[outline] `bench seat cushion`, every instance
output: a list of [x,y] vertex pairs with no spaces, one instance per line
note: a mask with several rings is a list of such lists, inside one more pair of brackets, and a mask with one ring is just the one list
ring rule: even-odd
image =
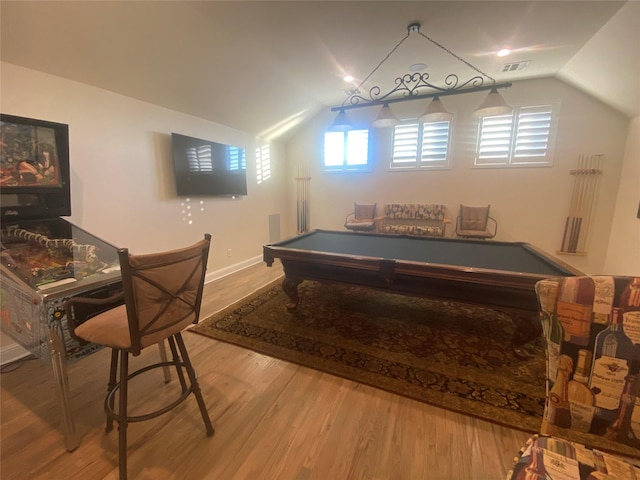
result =
[[379,229],[379,233],[405,234],[410,235],[437,236],[443,236],[443,229],[439,226],[429,226],[407,225],[382,224]]

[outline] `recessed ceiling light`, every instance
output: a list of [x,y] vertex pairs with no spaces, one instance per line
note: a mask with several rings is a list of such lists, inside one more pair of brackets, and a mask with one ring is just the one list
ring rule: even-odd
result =
[[413,72],[421,71],[425,69],[426,69],[427,65],[423,63],[414,63],[416,64],[412,64],[409,68],[410,71],[415,71]]
[[502,57],[507,55],[511,53],[511,50],[506,48],[505,48],[503,49],[502,49],[497,52],[497,56]]
[[343,79],[345,82],[350,83],[354,81],[354,77],[350,75],[345,75],[343,78]]

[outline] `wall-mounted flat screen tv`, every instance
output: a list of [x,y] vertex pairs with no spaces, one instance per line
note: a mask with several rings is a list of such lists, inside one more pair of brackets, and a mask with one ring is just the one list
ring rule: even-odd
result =
[[39,218],[51,218],[59,216],[71,215],[69,155],[69,138],[68,125],[35,119],[4,114],[0,114],[0,189],[2,222],[6,221]]
[[176,187],[178,196],[238,196],[247,195],[246,158],[245,150],[240,147],[223,144],[174,133],[172,133],[172,146]]

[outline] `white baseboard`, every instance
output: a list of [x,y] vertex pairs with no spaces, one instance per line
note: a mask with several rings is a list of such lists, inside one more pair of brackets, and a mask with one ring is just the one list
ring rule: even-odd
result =
[[260,255],[248,259],[242,262],[212,272],[208,272],[205,279],[205,284],[232,274],[259,263],[263,261],[263,257]]
[[25,349],[16,343],[11,343],[0,347],[0,365],[8,364],[25,357],[30,355],[30,352]]

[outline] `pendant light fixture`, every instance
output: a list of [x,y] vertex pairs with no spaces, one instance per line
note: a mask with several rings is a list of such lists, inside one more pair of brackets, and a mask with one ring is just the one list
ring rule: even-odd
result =
[[453,115],[451,112],[447,111],[439,96],[435,96],[431,102],[430,102],[425,111],[419,119],[422,122],[447,121],[452,119]]
[[385,128],[392,127],[400,123],[400,122],[387,103],[385,103],[380,110],[376,118],[372,123],[373,127],[380,128]]
[[344,109],[341,109],[339,113],[329,128],[329,131],[342,132],[352,130],[353,126],[349,118]]
[[484,101],[473,114],[476,117],[503,115],[507,115],[513,113],[513,108],[507,104],[496,88],[492,88],[489,94]]
[[[495,79],[483,72],[442,45],[421,32],[419,22],[408,25],[407,34],[360,83],[339,106],[332,107],[331,111],[340,112],[329,129],[335,131],[343,131],[353,128],[346,114],[346,110],[376,106],[382,107],[372,125],[380,128],[396,126],[399,121],[390,107],[392,103],[429,98],[433,99],[420,119],[422,121],[443,121],[452,119],[452,115],[445,107],[439,97],[483,91],[490,91],[489,95],[474,115],[479,116],[498,115],[508,113],[512,110],[499,93],[498,89],[510,87],[511,82],[497,83]],[[385,93],[380,86],[376,85],[363,92],[362,86],[402,44],[411,35],[419,35],[477,73],[465,80],[454,73],[446,74],[441,84],[433,83],[429,73],[414,72],[405,74],[395,79],[393,88]]]

